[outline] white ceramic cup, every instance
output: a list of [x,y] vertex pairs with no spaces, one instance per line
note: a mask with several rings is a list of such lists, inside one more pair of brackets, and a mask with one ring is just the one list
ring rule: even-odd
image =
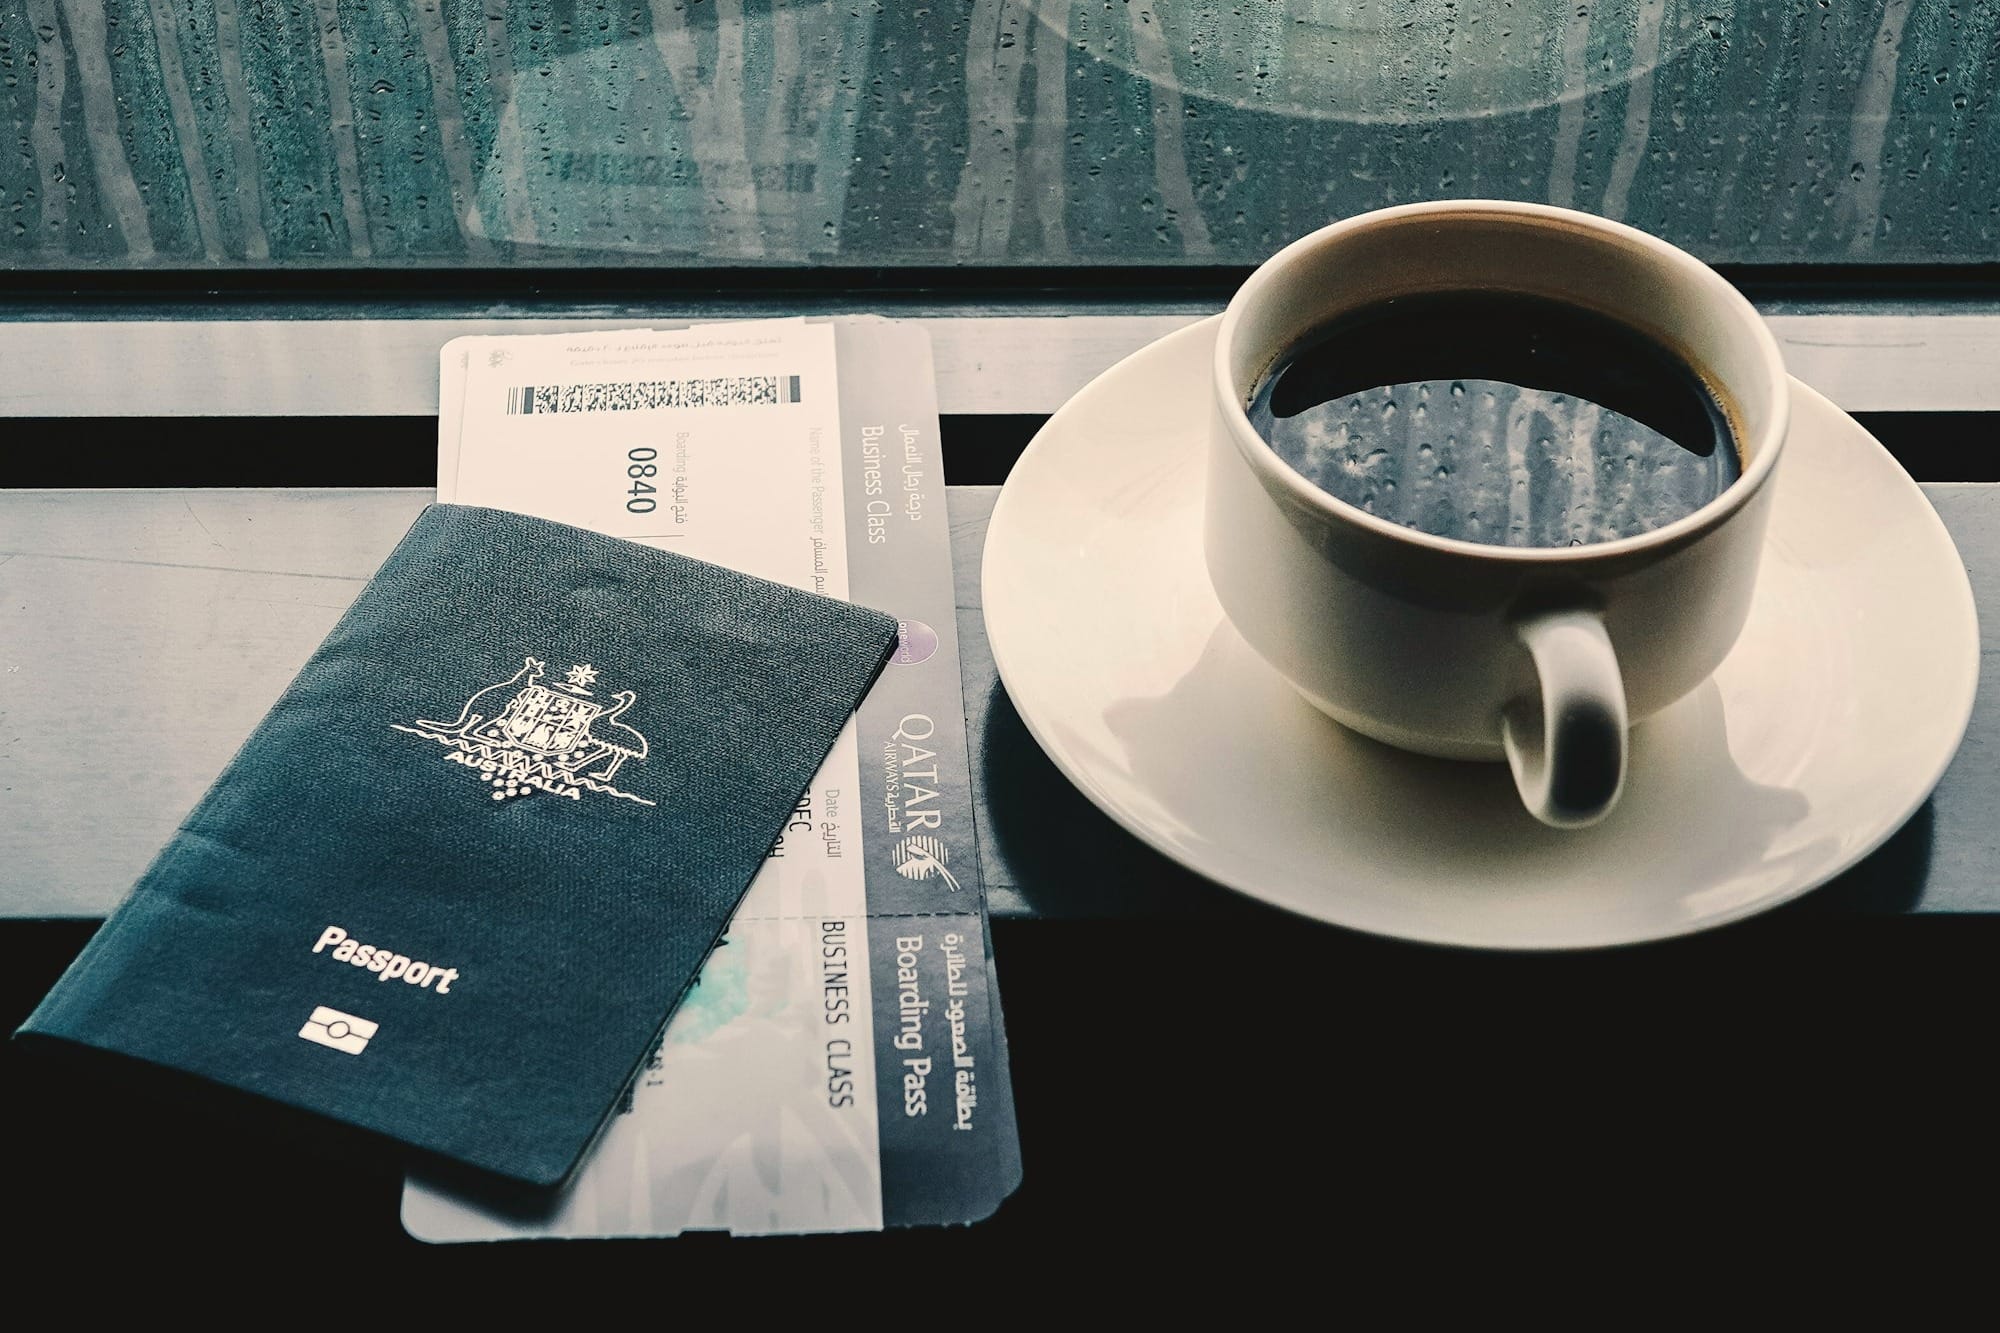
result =
[[[1623,787],[1630,724],[1678,699],[1713,673],[1737,639],[1750,605],[1772,490],[1789,420],[1788,380],[1776,342],[1750,303],[1702,262],[1657,238],[1603,218],[1548,206],[1493,201],[1451,201],[1389,208],[1336,223],[1290,244],[1259,267],[1230,301],[1216,340],[1204,541],[1207,566],[1222,609],[1247,642],[1318,708],[1356,731],[1398,747],[1451,759],[1508,761],[1526,808],[1557,828],[1590,825],[1611,810]],[[1666,346],[1705,381],[1728,415],[1743,466],[1740,478],[1695,512],[1638,536],[1567,548],[1508,547],[1435,536],[1393,523],[1332,497],[1292,469],[1253,428],[1244,409],[1261,381],[1285,353],[1341,315],[1394,297],[1451,292],[1511,292],[1548,298],[1609,316]]]

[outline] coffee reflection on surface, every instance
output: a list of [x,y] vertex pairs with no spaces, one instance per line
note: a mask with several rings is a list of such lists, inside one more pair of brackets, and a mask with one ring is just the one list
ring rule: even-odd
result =
[[1372,514],[1438,536],[1519,548],[1594,544],[1651,531],[1700,509],[1740,476],[1740,458],[1726,414],[1699,377],[1669,350],[1613,319],[1539,299],[1502,293],[1405,298],[1356,312],[1308,339],[1277,362],[1247,406],[1251,424],[1289,465],[1325,492]]

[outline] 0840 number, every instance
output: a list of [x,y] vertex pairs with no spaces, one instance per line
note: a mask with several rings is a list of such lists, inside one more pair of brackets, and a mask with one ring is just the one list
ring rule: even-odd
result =
[[658,503],[654,497],[658,488],[651,480],[657,476],[657,451],[651,447],[639,446],[628,451],[627,475],[631,482],[626,503],[628,511],[639,514],[652,513]]

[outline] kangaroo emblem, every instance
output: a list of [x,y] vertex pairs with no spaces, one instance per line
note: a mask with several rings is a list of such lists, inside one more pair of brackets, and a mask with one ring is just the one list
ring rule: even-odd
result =
[[[521,671],[507,681],[488,686],[478,691],[466,701],[456,722],[448,724],[418,719],[417,726],[452,735],[461,735],[505,706],[495,700],[523,682],[533,684],[539,680],[545,669],[545,663],[532,657],[526,657]],[[483,707],[488,711],[478,712]]]
[[650,806],[657,803],[609,785],[626,761],[645,759],[650,748],[644,735],[621,719],[637,702],[636,692],[621,689],[608,706],[591,691],[599,672],[587,663],[570,667],[562,684],[543,684],[546,662],[528,655],[514,676],[474,691],[450,723],[419,718],[411,725],[392,723],[392,728],[448,746],[447,759],[471,769],[490,787],[492,800],[501,801],[539,791],[579,801],[587,790]]

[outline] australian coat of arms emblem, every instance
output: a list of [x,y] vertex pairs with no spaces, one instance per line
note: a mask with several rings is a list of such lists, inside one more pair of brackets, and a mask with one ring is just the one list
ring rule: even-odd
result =
[[611,785],[611,780],[628,760],[644,761],[649,748],[645,736],[619,719],[637,702],[633,691],[618,691],[607,704],[592,693],[598,672],[588,663],[571,666],[563,683],[543,684],[545,662],[526,656],[522,669],[511,678],[479,689],[465,703],[453,723],[416,719],[414,725],[391,724],[397,730],[420,736],[450,747],[445,759],[465,766],[489,786],[495,802],[537,791],[579,801],[587,791],[650,805],[656,803]]

